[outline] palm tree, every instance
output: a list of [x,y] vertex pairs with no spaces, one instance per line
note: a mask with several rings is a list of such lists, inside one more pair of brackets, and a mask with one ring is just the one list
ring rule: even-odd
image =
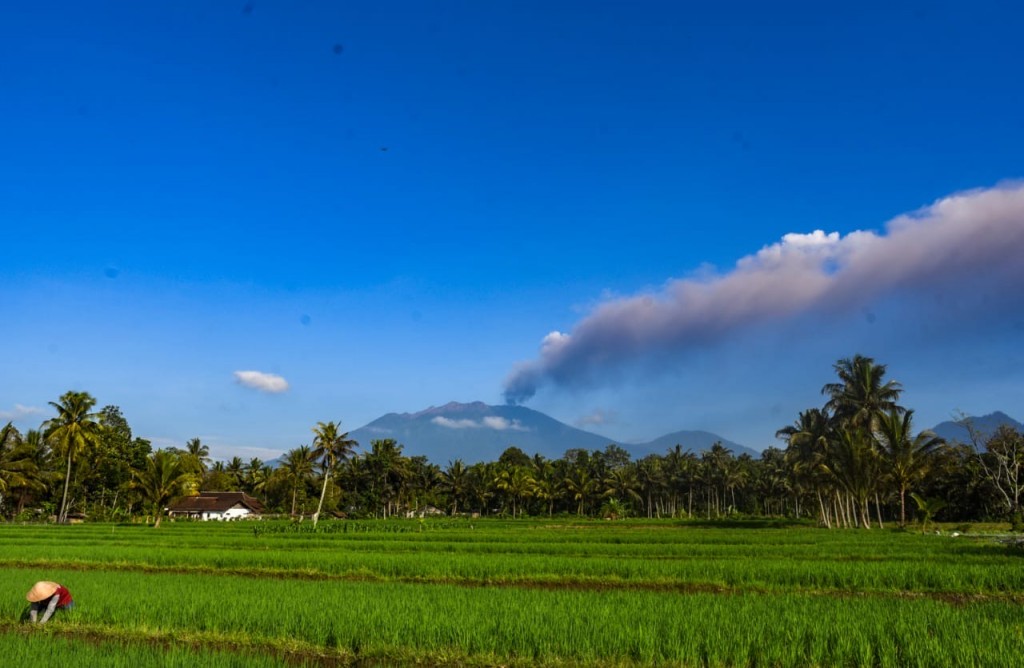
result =
[[511,497],[513,520],[517,514],[517,500],[521,506],[522,499],[531,495],[536,483],[535,479],[531,476],[528,468],[524,466],[514,466],[509,468],[504,467],[500,470],[494,481],[497,489],[504,491]]
[[2,509],[4,496],[9,494],[11,490],[29,486],[36,473],[35,464],[30,457],[19,434],[9,421],[0,431],[0,509]]
[[451,504],[451,511],[452,515],[457,515],[460,500],[464,500],[469,490],[468,470],[461,459],[457,459],[453,462],[449,462],[447,467],[441,474],[441,484],[443,488],[447,493]]
[[872,528],[868,508],[868,501],[880,476],[880,458],[870,433],[864,428],[839,429],[834,440],[830,442],[828,456],[821,466],[822,470],[833,476],[836,480],[856,502],[855,509],[863,528]]
[[895,381],[883,381],[887,366],[875,363],[873,359],[859,355],[839,360],[833,367],[841,382],[825,384],[821,393],[829,397],[825,407],[838,422],[860,428],[873,429],[879,415],[894,410],[903,411],[896,403],[902,391],[902,385]]
[[58,521],[62,523],[67,521],[67,501],[72,469],[72,463],[75,456],[84,453],[87,448],[95,447],[99,444],[102,431],[99,421],[99,413],[90,412],[96,403],[95,399],[86,392],[69,391],[60,397],[59,402],[49,402],[57,411],[57,416],[44,423],[44,436],[63,454],[67,463],[64,487]]
[[631,498],[637,501],[643,501],[639,492],[640,484],[638,479],[636,466],[632,465],[622,467],[608,471],[603,481],[605,488],[602,498],[614,499],[625,504]]
[[194,458],[198,466],[200,474],[205,474],[208,468],[210,461],[210,451],[208,446],[202,443],[198,436],[187,441],[186,446],[187,453]]
[[235,455],[225,466],[225,471],[231,479],[233,488],[237,490],[241,488],[244,479],[245,465],[242,459]]
[[542,469],[538,471],[533,492],[534,497],[547,503],[549,518],[553,515],[554,502],[561,497],[563,492],[563,485],[556,468],[551,462],[545,462]]
[[[248,492],[255,496],[261,495],[265,490],[273,474],[273,470],[271,466],[260,462],[258,466],[253,466],[251,461],[247,468],[245,484]],[[257,458],[252,461],[259,461]]]
[[910,494],[922,515],[923,531],[927,531],[929,523],[933,516],[946,507],[948,504],[944,499],[938,498],[925,498],[915,493]]
[[144,501],[149,503],[156,518],[154,528],[158,528],[162,519],[163,507],[170,499],[178,494],[190,475],[184,465],[180,456],[165,450],[158,450],[150,455],[147,459],[145,468],[140,471],[135,471],[133,487],[138,490]]
[[51,463],[53,454],[39,430],[29,430],[25,435],[18,449],[18,453],[12,457],[25,460],[24,466],[19,466],[21,475],[10,480],[10,492],[17,494],[16,514],[20,514],[33,494],[42,493],[55,482],[60,479],[60,473],[52,470]]
[[409,475],[408,459],[402,455],[403,446],[392,439],[375,439],[370,442],[371,450],[365,454],[365,462],[371,473],[373,489],[377,501],[381,504],[384,518],[388,517],[391,510],[393,498]]
[[578,515],[582,516],[585,504],[588,503],[595,492],[598,484],[596,480],[592,478],[588,470],[581,468],[575,468],[564,481],[564,486],[574,500],[578,502]]
[[831,522],[822,496],[823,486],[821,466],[824,460],[829,442],[834,434],[834,425],[828,413],[823,409],[813,408],[801,412],[796,422],[777,431],[775,436],[788,441],[784,456],[792,475],[793,484],[798,496],[804,490],[811,487],[814,491],[819,505],[820,522],[830,528]]
[[[721,514],[721,507],[725,504],[726,479],[727,473],[734,460],[732,451],[724,447],[721,442],[715,442],[710,449],[703,452],[701,456],[701,460],[704,476],[704,480],[709,490],[709,517],[712,497],[716,514]],[[721,485],[722,497],[719,497],[719,485]]]
[[284,479],[290,484],[292,490],[291,513],[293,517],[296,513],[297,493],[300,486],[311,478],[313,471],[313,465],[311,459],[311,449],[305,444],[286,452],[279,470],[283,472]]
[[887,464],[888,474],[897,487],[900,500],[900,524],[905,527],[905,499],[906,493],[912,484],[925,476],[931,463],[931,456],[944,444],[944,440],[931,431],[924,431],[916,435],[912,435],[912,422],[913,410],[907,410],[904,414],[892,409],[879,418],[877,437]]
[[312,516],[314,530],[321,512],[328,482],[334,469],[339,462],[348,458],[358,444],[354,439],[349,439],[347,432],[339,433],[339,423],[331,422],[319,422],[313,429],[314,436],[313,445],[314,450],[311,454],[311,460],[319,462],[324,476],[323,486],[317,510]]

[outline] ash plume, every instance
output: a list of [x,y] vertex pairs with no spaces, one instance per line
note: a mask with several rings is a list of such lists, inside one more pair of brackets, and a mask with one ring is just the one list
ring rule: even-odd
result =
[[708,277],[671,279],[659,290],[601,302],[567,333],[553,332],[544,337],[538,358],[516,365],[504,383],[504,394],[508,403],[526,402],[543,385],[572,386],[597,384],[624,365],[660,355],[670,355],[708,345],[748,328],[791,320],[810,314],[851,313],[889,296],[923,300],[926,294],[984,280],[997,287],[1023,284],[1024,271],[1024,184],[1018,182],[950,195],[920,210],[896,217],[885,225],[884,232],[857,231],[844,235],[816,230],[808,234],[792,233],[737,262],[730,271]]

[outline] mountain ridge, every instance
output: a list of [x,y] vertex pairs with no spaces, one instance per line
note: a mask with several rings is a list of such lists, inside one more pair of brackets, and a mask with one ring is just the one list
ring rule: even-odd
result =
[[[992,435],[1001,426],[1008,426],[1024,433],[1024,425],[1004,412],[998,410],[982,416],[966,416],[964,420],[969,420],[982,442]],[[965,444],[971,444],[970,430],[962,424],[963,420],[949,420],[940,423],[930,430],[950,443],[957,442]]]
[[616,444],[630,452],[634,459],[651,454],[662,454],[676,444],[696,453],[709,449],[713,443],[720,442],[738,456],[745,453],[758,458],[759,453],[748,447],[706,431],[676,431],[646,442],[631,443],[574,427],[559,421],[539,411],[519,405],[490,405],[480,401],[464,403],[453,401],[410,413],[388,413],[351,432],[349,436],[365,447],[374,439],[392,438],[402,444],[409,455],[424,455],[432,462],[438,464],[459,459],[469,462],[496,460],[507,447],[516,446],[528,454],[540,454],[549,458],[558,458],[571,448],[602,450],[610,444]]

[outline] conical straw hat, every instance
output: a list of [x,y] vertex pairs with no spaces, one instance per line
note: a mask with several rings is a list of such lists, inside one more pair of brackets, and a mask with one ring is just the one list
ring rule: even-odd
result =
[[39,581],[31,588],[26,595],[26,600],[33,603],[42,601],[54,595],[59,587],[58,583],[47,581]]

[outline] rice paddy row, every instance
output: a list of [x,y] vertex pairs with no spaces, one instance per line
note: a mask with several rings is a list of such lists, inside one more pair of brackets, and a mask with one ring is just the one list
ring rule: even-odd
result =
[[620,587],[682,589],[700,588],[792,592],[931,593],[969,595],[1014,595],[1024,592],[1024,574],[1019,556],[989,539],[882,532],[830,532],[813,529],[767,530],[694,529],[655,524],[648,529],[613,527],[597,524],[574,528],[505,524],[475,532],[476,542],[462,540],[466,531],[425,536],[417,533],[368,537],[360,535],[304,536],[311,541],[303,546],[300,536],[254,536],[246,525],[177,525],[165,534],[142,527],[0,527],[0,563],[8,567],[33,565],[82,569],[110,567],[159,572],[183,571],[224,572],[260,577],[336,578],[474,584]]
[[91,665],[129,665],[114,648],[122,644],[133,668],[160,664],[161,647],[187,665],[418,665],[683,666],[960,666],[1011,665],[1024,650],[1024,583],[1020,558],[992,541],[890,532],[695,528],[675,523],[603,524],[489,523],[424,530],[417,523],[394,523],[408,530],[295,535],[289,532],[254,534],[251,525],[174,524],[166,532],[131,526],[0,527],[0,591],[10,592],[0,603],[0,620],[16,619],[24,590],[36,579],[55,579],[70,586],[77,607],[38,633],[0,622],[0,649],[4,656],[35,656],[40,638],[80,645],[97,654]]

